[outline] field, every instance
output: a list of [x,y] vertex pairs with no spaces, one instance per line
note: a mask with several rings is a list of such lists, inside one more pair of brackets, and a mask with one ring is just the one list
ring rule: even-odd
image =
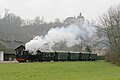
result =
[[96,61],[94,62],[52,62],[32,63],[0,63],[0,80],[120,80],[120,67],[114,65],[103,61]]

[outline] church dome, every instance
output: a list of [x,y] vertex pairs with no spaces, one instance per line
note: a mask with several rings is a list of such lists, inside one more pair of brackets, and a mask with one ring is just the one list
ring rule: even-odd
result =
[[84,20],[84,18],[81,13],[80,14],[77,18],[78,19],[79,19],[83,18]]

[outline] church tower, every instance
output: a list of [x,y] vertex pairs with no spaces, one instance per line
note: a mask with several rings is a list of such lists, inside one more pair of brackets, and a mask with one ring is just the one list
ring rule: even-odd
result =
[[77,24],[80,26],[82,26],[83,22],[84,24],[85,19],[82,15],[82,14],[81,12],[77,18]]

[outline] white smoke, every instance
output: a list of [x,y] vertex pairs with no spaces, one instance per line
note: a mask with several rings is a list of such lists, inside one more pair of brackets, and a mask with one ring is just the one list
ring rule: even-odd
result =
[[93,35],[94,35],[96,30],[95,27],[91,26],[92,25],[85,24],[82,26],[81,27],[74,24],[71,25],[66,27],[62,26],[64,27],[58,27],[50,29],[46,35],[44,36],[37,36],[30,41],[31,42],[26,43],[25,48],[26,46],[26,50],[35,51],[39,49],[40,50],[47,50],[51,51],[53,46],[56,44],[54,43],[60,43],[62,40],[62,42],[66,42],[66,46],[69,47],[71,47],[75,45],[76,44],[81,44],[79,43],[83,40],[87,40],[91,39]]

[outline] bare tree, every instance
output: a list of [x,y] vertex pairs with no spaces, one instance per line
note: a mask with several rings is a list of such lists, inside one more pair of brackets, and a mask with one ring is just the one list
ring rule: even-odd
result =
[[7,16],[8,15],[9,9],[5,8],[4,11],[5,9],[5,16]]
[[100,38],[102,43],[106,44],[108,47],[109,45],[109,47],[112,52],[111,53],[115,55],[120,55],[120,5],[116,6],[118,7],[113,7],[109,8],[109,10],[104,15],[100,17],[100,23],[98,29],[99,33],[98,31],[99,38]]
[[35,24],[38,25],[39,25],[41,21],[39,16],[38,16],[36,17],[35,18]]
[[60,23],[60,19],[59,18],[55,18],[55,22],[54,20],[55,23]]

